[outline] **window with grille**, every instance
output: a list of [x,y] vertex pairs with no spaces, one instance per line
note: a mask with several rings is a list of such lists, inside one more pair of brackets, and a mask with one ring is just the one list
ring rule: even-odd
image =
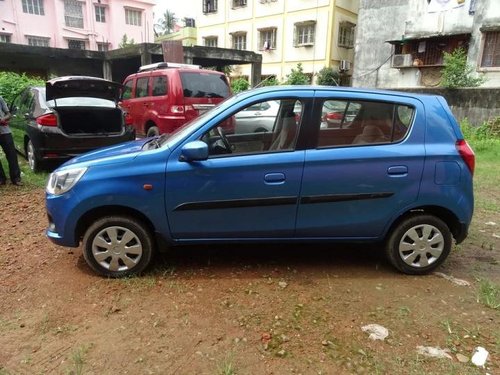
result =
[[246,33],[235,33],[233,34],[232,35],[232,47],[233,49],[242,50],[246,50]]
[[316,26],[315,22],[306,22],[300,23],[295,24],[295,41],[294,46],[306,46],[314,44],[315,34],[315,26]]
[[108,51],[109,49],[109,43],[103,43],[99,42],[97,43],[98,51]]
[[234,8],[247,6],[247,0],[233,0],[232,3],[232,7]]
[[349,48],[353,48],[354,46],[354,42],[355,24],[348,22],[343,22],[339,24],[339,29],[338,46],[340,47]]
[[211,47],[217,47],[218,43],[218,37],[205,37],[204,40],[204,46]]
[[105,23],[105,7],[101,6],[95,6],[96,23],[97,22]]
[[84,27],[83,22],[83,14],[82,3],[76,0],[65,0],[64,5],[65,25],[69,27],[82,28]]
[[263,29],[259,30],[259,50],[264,50],[275,49],[276,47],[276,28],[271,28],[267,29]]
[[484,36],[484,44],[482,57],[481,62],[481,67],[500,67],[500,31],[495,31],[491,32],[485,32],[483,38]]
[[44,15],[44,7],[43,0],[22,0],[22,4],[23,12],[26,13],[38,15]]
[[28,45],[32,46],[49,47],[49,44],[50,38],[45,37],[29,36],[27,37],[28,41]]
[[0,34],[0,43],[10,43],[11,39],[11,36],[10,35]]
[[74,40],[70,39],[69,41],[68,39],[68,48],[71,49],[85,50],[85,41],[79,40]]
[[126,24],[131,25],[137,26],[141,26],[142,24],[142,15],[141,11],[137,10],[129,9],[125,9],[125,12]]
[[217,12],[217,0],[203,0],[203,13],[213,13]]

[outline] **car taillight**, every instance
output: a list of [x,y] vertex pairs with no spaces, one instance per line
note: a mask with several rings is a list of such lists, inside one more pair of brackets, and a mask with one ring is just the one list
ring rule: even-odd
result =
[[343,115],[343,113],[337,112],[332,112],[327,114],[327,118],[332,119],[342,119]]
[[475,163],[475,155],[472,149],[466,141],[462,139],[456,142],[456,146],[457,150],[469,169],[472,175],[473,173],[474,175]]
[[184,113],[184,106],[182,105],[172,105],[171,108],[171,112],[174,113]]
[[53,127],[57,126],[57,117],[53,114],[49,113],[38,117],[36,119],[37,124],[44,126],[49,126]]

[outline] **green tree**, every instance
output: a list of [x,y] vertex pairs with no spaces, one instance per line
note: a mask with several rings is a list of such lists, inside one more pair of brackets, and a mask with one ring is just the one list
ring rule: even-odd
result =
[[12,72],[0,72],[0,94],[6,102],[6,103],[10,104],[15,97],[24,89],[29,86],[45,86],[45,81],[38,77],[32,77],[25,74],[20,74]]
[[286,77],[284,84],[289,85],[306,85],[310,83],[310,80],[308,76],[304,73],[303,72],[303,68],[301,63],[298,63],[296,69],[292,68],[291,72]]
[[318,85],[331,86],[339,86],[340,82],[340,76],[337,70],[331,67],[323,67],[317,74],[317,81]]
[[125,48],[129,46],[131,46],[135,44],[135,42],[133,38],[129,39],[128,38],[126,34],[124,34],[120,43],[119,44],[119,48]]
[[480,86],[485,80],[484,76],[474,77],[473,74],[474,69],[471,65],[467,64],[467,56],[466,52],[463,48],[459,48],[450,53],[444,52],[444,67],[442,71],[441,86],[449,88],[472,87]]
[[231,83],[231,88],[234,94],[235,93],[236,94],[237,93],[248,90],[250,85],[249,86],[249,82],[244,78],[238,78]]
[[258,84],[258,87],[275,86],[280,85],[280,83],[274,75],[272,76],[270,76],[263,80]]
[[160,32],[164,35],[167,35],[173,33],[175,29],[178,19],[175,15],[175,13],[170,11],[171,10],[166,10],[163,15],[158,24],[162,31]]

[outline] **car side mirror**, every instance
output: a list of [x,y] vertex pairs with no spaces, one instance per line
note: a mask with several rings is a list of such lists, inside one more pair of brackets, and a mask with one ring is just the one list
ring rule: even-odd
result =
[[193,141],[184,145],[181,150],[181,154],[179,160],[188,162],[195,161],[200,161],[208,159],[209,152],[208,150],[208,146],[205,142],[201,141]]

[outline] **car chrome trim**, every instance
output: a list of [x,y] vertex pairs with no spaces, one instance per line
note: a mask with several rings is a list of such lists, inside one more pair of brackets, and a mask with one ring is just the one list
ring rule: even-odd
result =
[[270,198],[240,199],[228,200],[220,200],[200,202],[189,202],[183,203],[174,208],[174,211],[198,210],[205,209],[221,209],[232,208],[255,207],[269,206],[286,205],[297,204],[298,198],[296,197],[272,197]]
[[391,197],[395,193],[389,192],[380,192],[378,193],[372,193],[350,194],[340,194],[322,195],[308,196],[302,197],[300,203],[303,204],[311,204],[320,203],[337,202],[359,200],[378,199]]

